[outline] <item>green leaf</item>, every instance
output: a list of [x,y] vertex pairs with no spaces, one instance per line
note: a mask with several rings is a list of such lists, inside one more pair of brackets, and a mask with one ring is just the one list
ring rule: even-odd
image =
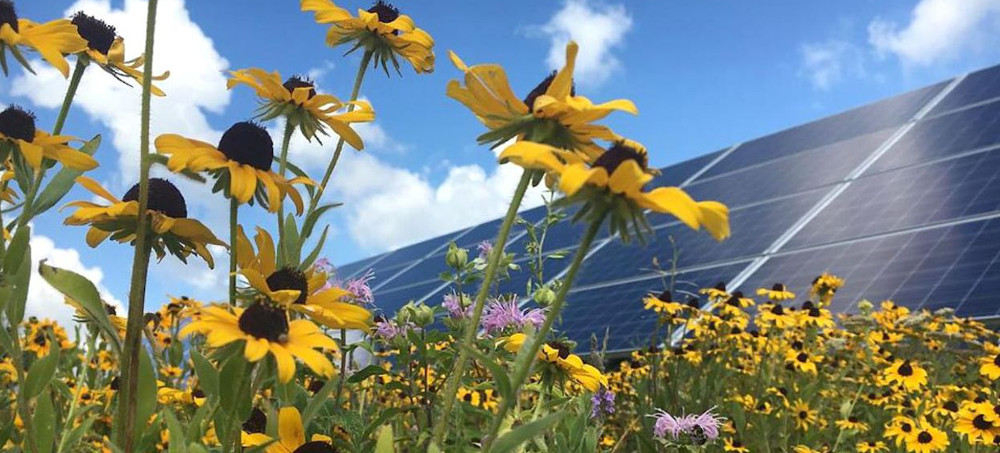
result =
[[[63,166],[60,170],[48,183],[38,196],[32,207],[31,215],[34,217],[50,209],[54,206],[72,189],[75,184],[75,179],[85,172]],[[93,155],[101,144],[102,139],[100,133],[82,146],[79,151],[89,155]]]
[[329,225],[325,226],[321,235],[319,239],[313,249],[308,255],[302,262],[299,266],[303,271],[315,262],[321,252],[327,236],[329,228]]
[[4,304],[8,319],[12,326],[18,324],[23,320],[31,272],[30,227],[26,226],[17,229],[4,258],[3,266],[4,274],[9,277],[2,280],[3,296],[6,296]]
[[324,403],[328,401],[330,396],[336,387],[337,385],[337,381],[332,379],[326,381],[323,386],[313,397],[309,402],[302,414],[302,417],[304,426],[308,426],[312,419]]
[[353,384],[358,383],[368,378],[368,377],[385,374],[389,374],[382,367],[374,365],[370,365],[355,373],[348,378],[348,382]]
[[318,207],[313,211],[308,214],[303,224],[301,236],[304,238],[310,237],[315,226],[321,216],[327,211],[333,208],[338,207],[343,205],[343,203],[330,203]]
[[385,425],[378,429],[378,435],[374,453],[394,453],[394,437],[392,427],[389,425]]
[[156,375],[153,368],[151,359],[145,347],[140,347],[139,356],[139,378],[136,396],[137,400],[136,411],[136,427],[135,431],[136,441],[142,438],[146,421],[151,417],[156,410],[157,402],[157,396]]
[[16,273],[24,262],[24,255],[30,251],[30,227],[26,225],[25,227],[16,229],[4,256],[3,268],[6,274],[10,275]]
[[[56,346],[50,348],[49,354],[38,360],[30,367],[25,381],[24,390],[25,396],[30,399],[36,397],[42,393],[54,376],[60,359],[60,348]],[[48,341],[52,341],[51,336]]]
[[243,390],[249,387],[248,365],[242,354],[234,354],[222,367],[219,382],[227,385],[220,387],[220,402],[224,411],[232,418],[241,422],[249,415],[252,395],[246,394]]
[[459,343],[459,347],[466,350],[474,358],[483,365],[487,367],[492,374],[498,390],[503,398],[512,398],[513,392],[510,382],[509,376],[502,366],[483,354],[477,349],[463,343]]
[[567,413],[563,411],[559,411],[545,416],[529,423],[520,426],[506,433],[495,442],[491,451],[498,453],[514,452],[521,444],[542,434],[561,420]]
[[169,440],[168,453],[187,453],[184,431],[181,425],[177,420],[172,410],[164,410],[161,413],[166,422],[169,434]]
[[211,363],[196,349],[192,348],[190,354],[201,389],[209,396],[219,397],[219,373]]
[[279,239],[279,247],[284,259],[278,264],[281,266],[288,266],[290,265],[297,266],[300,262],[301,243],[296,224],[294,215],[290,212],[285,219],[283,234],[286,236]]
[[65,295],[77,301],[87,313],[89,318],[94,320],[98,327],[103,331],[118,355],[121,355],[122,341],[107,312],[95,285],[86,278],[72,271],[49,266],[43,260],[39,265],[39,274],[53,287]]
[[37,453],[51,453],[53,449],[56,419],[53,404],[50,396],[47,392],[38,398],[32,420],[32,430],[31,435],[35,443]]
[[81,424],[77,426],[61,439],[58,451],[70,451],[68,447],[71,446],[77,446],[82,438],[83,434],[89,431],[96,418],[92,416],[84,420]]

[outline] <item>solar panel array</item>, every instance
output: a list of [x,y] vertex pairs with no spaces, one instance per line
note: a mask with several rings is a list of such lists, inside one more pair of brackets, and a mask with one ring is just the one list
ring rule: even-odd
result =
[[[666,216],[650,215],[655,234],[644,245],[626,244],[605,235],[598,240],[582,266],[559,325],[559,331],[578,343],[588,344],[592,334],[608,339],[608,351],[625,351],[646,345],[656,317],[642,309],[642,296],[662,291],[669,277],[653,267],[654,258],[668,269],[674,255],[671,237],[678,246],[674,292],[697,297],[697,289],[722,281],[746,292],[781,281],[798,293],[806,293],[814,276],[826,271],[847,279],[832,308],[836,312],[850,310],[856,301],[891,299],[912,309],[954,307],[959,315],[986,318],[1000,315],[1000,70],[999,65],[737,145],[664,168],[654,185],[682,185],[695,199],[715,199],[730,206],[733,238],[718,244],[703,232],[694,232]],[[496,236],[499,219],[338,268],[345,278],[373,268],[377,276],[376,304],[389,314],[411,300],[437,305],[452,288],[437,278],[445,268],[443,255],[450,240],[467,247]],[[544,252],[573,252],[584,226],[563,221],[549,230]],[[524,295],[528,272],[522,269],[501,285],[501,290]],[[523,252],[525,229],[514,227],[508,251]],[[548,260],[545,276],[559,278],[568,260]],[[529,222],[539,222],[545,215],[544,206],[520,213]]]

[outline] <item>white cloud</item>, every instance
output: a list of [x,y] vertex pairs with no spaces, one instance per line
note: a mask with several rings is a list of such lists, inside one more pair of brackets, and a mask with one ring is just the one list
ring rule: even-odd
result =
[[632,19],[623,5],[608,5],[586,0],[566,0],[562,7],[548,22],[537,29],[550,38],[551,44],[546,63],[553,69],[561,68],[565,61],[565,45],[570,40],[575,40],[580,46],[574,80],[585,85],[596,86],[602,84],[616,71],[621,70],[621,62],[611,51],[622,44],[626,33],[631,29]]
[[872,21],[868,28],[868,41],[881,56],[895,55],[905,64],[925,66],[940,62],[959,58],[965,51],[977,52],[994,47],[1000,41],[997,37],[1000,30],[1000,0],[921,0],[912,11],[909,23],[901,27],[898,23],[878,18]]
[[47,264],[75,272],[87,278],[97,286],[102,298],[108,303],[116,307],[119,313],[124,315],[123,305],[102,283],[104,276],[103,270],[97,266],[88,267],[84,264],[78,251],[72,248],[58,248],[50,237],[39,235],[33,235],[30,241],[32,257],[32,269],[34,273],[29,288],[25,313],[27,317],[34,316],[40,318],[47,318],[55,320],[72,336],[74,323],[73,318],[75,310],[71,307],[64,303],[64,298],[62,294],[50,285],[35,272],[41,260],[46,260]]
[[805,44],[801,47],[802,65],[800,73],[808,77],[814,87],[821,90],[826,90],[846,78],[862,77],[865,75],[864,56],[862,50],[849,42],[838,40],[830,40],[823,43],[813,43]]
[[[166,92],[166,97],[154,97],[152,101],[152,136],[168,132],[196,137],[208,141],[215,141],[222,135],[208,124],[205,112],[222,112],[229,102],[230,96],[225,85],[228,63],[216,50],[212,41],[190,17],[183,0],[161,0],[158,8],[154,60],[154,74],[170,70],[170,78],[156,84]],[[98,121],[113,132],[112,142],[117,151],[121,183],[130,185],[137,173],[140,124],[141,90],[135,82],[131,87],[116,80],[93,65],[86,72],[74,102],[74,109],[82,109],[90,118]],[[122,9],[113,8],[110,0],[79,0],[65,10],[67,16],[79,10],[114,25],[126,44],[126,58],[132,58],[142,53],[145,34],[147,3],[141,0],[125,0]],[[27,97],[36,105],[57,109],[61,104],[67,82],[57,71],[39,64],[38,76],[22,76],[15,79],[11,90],[14,95]]]

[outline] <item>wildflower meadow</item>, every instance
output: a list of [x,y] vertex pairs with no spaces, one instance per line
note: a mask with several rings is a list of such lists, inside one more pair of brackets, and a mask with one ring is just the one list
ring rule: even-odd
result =
[[[322,92],[309,77],[275,72],[263,54],[257,66],[229,71],[225,88],[258,104],[214,142],[205,137],[150,133],[153,103],[168,96],[169,71],[154,73],[154,39],[171,39],[157,28],[157,0],[149,0],[145,42],[125,42],[105,19],[81,11],[68,18],[28,18],[17,15],[20,1],[0,0],[0,66],[5,75],[49,65],[70,82],[54,124],[41,124],[32,112],[5,99],[0,118],[2,229],[0,244],[0,450],[14,452],[507,452],[983,452],[1000,450],[1000,349],[996,332],[949,309],[912,311],[891,301],[862,301],[843,315],[829,310],[845,280],[818,269],[808,294],[794,294],[781,281],[746,295],[720,282],[700,282],[701,292],[681,295],[666,278],[662,290],[633,301],[658,320],[645,345],[627,354],[607,354],[597,331],[591,344],[573,344],[558,330],[579,269],[599,234],[640,244],[651,230],[647,215],[665,215],[720,242],[731,236],[728,207],[719,201],[695,199],[679,187],[657,186],[642,137],[624,137],[604,123],[609,116],[624,121],[640,113],[633,99],[590,100],[573,82],[580,43],[566,42],[563,65],[533,86],[511,86],[503,66],[438,48],[419,20],[382,0],[361,6],[328,0],[281,1],[325,30],[331,55],[361,55],[353,84],[329,87],[347,97]],[[321,197],[338,175],[338,163],[366,145],[356,126],[374,121],[378,107],[359,95],[366,79],[387,76],[400,85],[435,70],[454,75],[441,92],[452,108],[470,112],[483,126],[476,144],[502,149],[497,160],[518,166],[521,176],[494,239],[468,249],[452,243],[443,257],[448,270],[439,277],[453,288],[442,298],[383,313],[372,290],[377,274],[343,278],[323,254],[332,245],[326,226],[338,207]],[[114,194],[86,173],[98,167],[101,139],[62,134],[85,71],[128,83],[141,109],[138,169],[127,192]],[[32,221],[42,215],[61,218],[66,235],[81,235],[95,252],[115,246],[135,253],[114,277],[129,280],[125,313],[103,300],[95,284],[79,273],[31,260]],[[202,261],[228,269],[228,281],[211,301],[145,291],[153,260]],[[210,186],[219,210],[228,213],[229,230],[215,231],[190,215],[178,180]],[[31,285],[51,285],[77,313],[74,326],[24,314]],[[577,249],[566,256],[542,255],[547,229],[568,216],[585,228]],[[329,148],[326,171],[310,175],[289,156],[289,141],[298,136]],[[540,186],[548,190],[543,221],[532,225],[517,216],[527,189]],[[532,276],[523,294],[501,293],[499,284],[522,257]],[[529,240],[508,248],[512,227],[527,224]],[[250,209],[268,213],[265,225],[241,219]],[[560,258],[569,265],[557,280],[547,265]],[[93,194],[88,199],[64,200],[74,186]],[[226,261],[218,262],[209,247],[225,249]],[[150,177],[151,169],[166,170],[167,177]]]

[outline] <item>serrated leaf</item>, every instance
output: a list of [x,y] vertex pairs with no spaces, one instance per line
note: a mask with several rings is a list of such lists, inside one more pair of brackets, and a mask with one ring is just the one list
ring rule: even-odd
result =
[[[61,352],[60,347],[56,346],[50,348],[49,354],[33,363],[28,371],[23,391],[27,398],[31,399],[36,397],[41,394],[48,385],[55,375],[59,361]],[[47,341],[52,341],[51,336]]]
[[506,453],[515,451],[522,444],[544,433],[568,414],[563,411],[559,411],[520,426],[508,432],[496,440],[491,451],[497,453]]
[[[72,189],[75,184],[75,179],[85,172],[63,166],[48,183],[38,196],[32,207],[32,217],[36,216],[46,211],[54,206]],[[78,150],[88,155],[93,155],[100,146],[102,139],[99,133]]]

